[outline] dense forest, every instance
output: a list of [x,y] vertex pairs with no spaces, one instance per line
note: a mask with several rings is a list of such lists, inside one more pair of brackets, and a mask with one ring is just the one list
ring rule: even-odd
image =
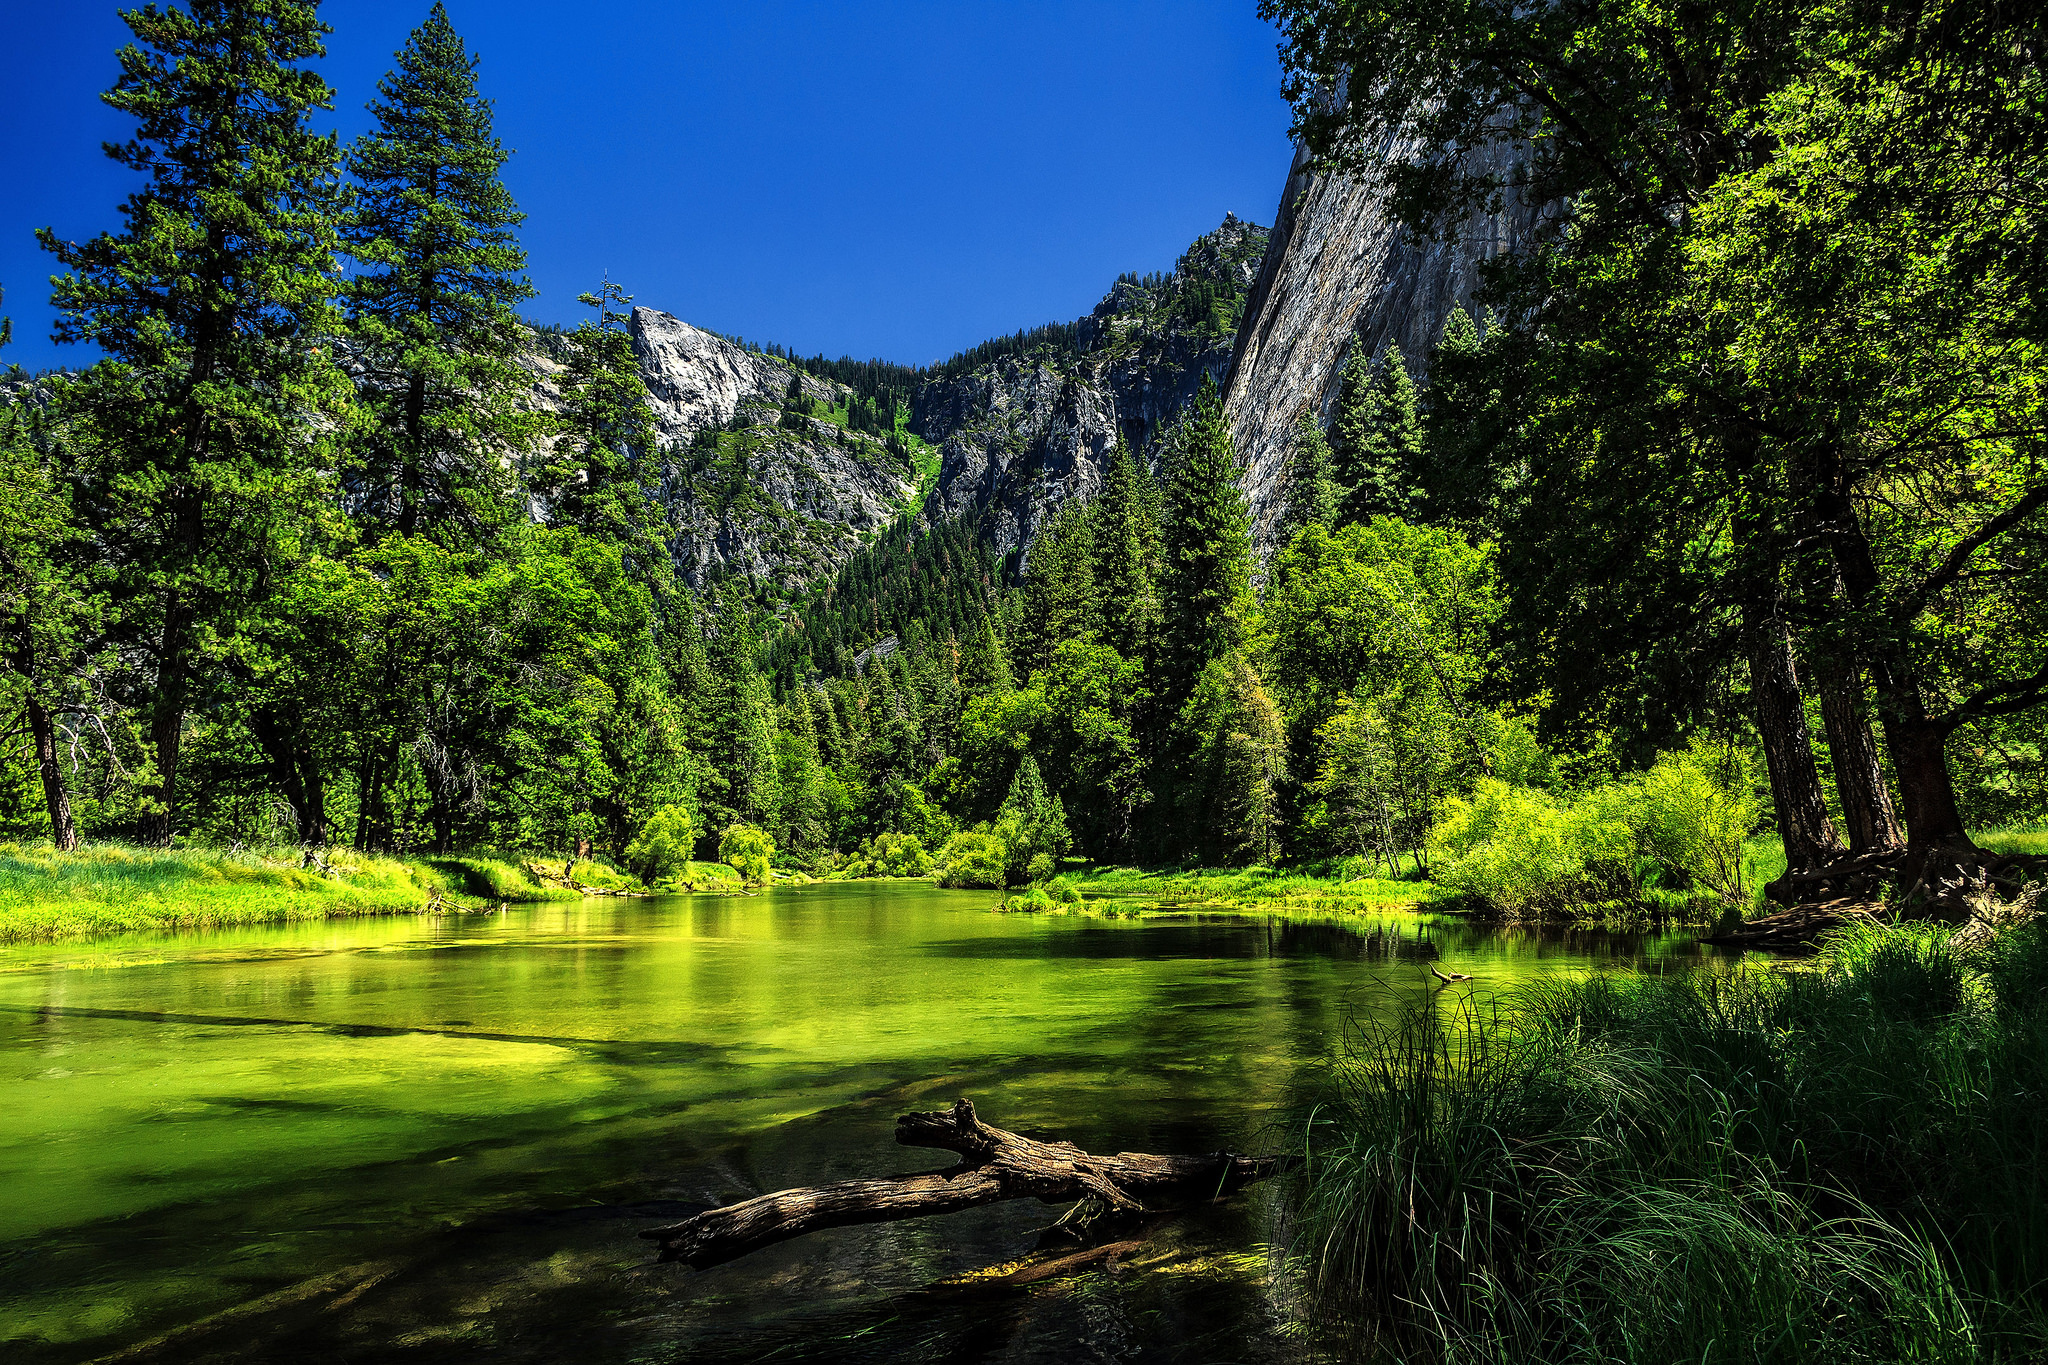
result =
[[[793,601],[729,581],[692,594],[672,573],[653,483],[660,455],[616,284],[587,297],[593,320],[535,342],[514,205],[472,58],[438,6],[378,89],[375,129],[341,149],[309,125],[328,101],[315,6],[207,3],[137,15],[111,102],[139,125],[111,154],[141,177],[115,231],[81,244],[53,237],[61,336],[105,353],[90,369],[20,387],[4,418],[7,680],[16,718],[1,814],[67,848],[82,837],[409,848],[626,849],[659,816],[712,849],[736,825],[766,833],[783,865],[997,886],[1047,878],[1063,858],[1162,864],[1354,860],[1392,875],[1428,874],[1512,908],[1676,894],[1745,900],[1742,841],[1775,830],[1795,876],[1852,859],[1968,850],[1970,828],[2041,812],[2044,661],[2040,392],[2039,83],[2002,11],[1916,23],[1861,10],[1764,34],[1765,19],[1714,10],[1700,22],[1744,57],[1674,70],[1616,38],[1598,83],[1529,108],[1515,67],[1475,37],[1409,64],[1410,17],[1277,3],[1305,145],[1343,169],[1391,125],[1420,129],[1417,159],[1377,171],[1416,234],[1439,232],[1509,193],[1555,206],[1536,249],[1499,260],[1426,357],[1352,349],[1324,411],[1300,419],[1272,545],[1256,545],[1243,470],[1213,382],[1147,449],[1115,448],[1098,494],[1061,501],[1023,557],[994,557],[972,524],[905,517]],[[850,388],[849,426],[895,441],[920,383],[1031,348],[1087,345],[1078,323],[995,340],[934,370],[775,355]],[[1111,298],[1227,333],[1242,296],[1129,275]],[[1535,149],[1509,180],[1468,175],[1458,149],[1521,132]],[[1530,51],[1561,53],[1579,39],[1528,20]],[[1319,98],[1347,70],[1359,95],[1340,107]],[[553,359],[544,402],[531,354]]]

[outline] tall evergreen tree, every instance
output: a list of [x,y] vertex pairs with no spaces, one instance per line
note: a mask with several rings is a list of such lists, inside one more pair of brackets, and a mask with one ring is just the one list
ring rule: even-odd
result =
[[755,636],[746,607],[738,591],[730,588],[720,594],[712,638],[707,649],[709,684],[706,706],[709,779],[701,793],[707,834],[716,835],[734,823],[772,824],[777,802],[776,722],[767,683],[754,660]]
[[984,614],[970,632],[963,646],[960,668],[960,691],[964,697],[1000,695],[1009,692],[1013,687],[1012,677],[1002,643],[995,633],[991,619]]
[[1345,520],[1356,520],[1351,495],[1361,476],[1361,470],[1377,424],[1377,395],[1372,363],[1360,339],[1354,335],[1341,368],[1338,393],[1329,430],[1333,459],[1333,473],[1338,482],[1339,513]]
[[1249,595],[1251,556],[1248,509],[1232,441],[1214,378],[1206,378],[1189,412],[1173,433],[1170,458],[1174,461],[1167,490],[1168,513],[1164,530],[1165,564],[1163,661],[1167,698],[1176,710],[1207,663],[1242,643]]
[[1101,626],[1101,606],[1094,571],[1097,527],[1094,504],[1071,497],[1059,505],[1031,548],[1027,573],[1021,590],[1024,602],[1012,643],[1017,673],[1027,677],[1048,665],[1054,648],[1062,640],[1095,633]]
[[[660,586],[670,577],[666,538],[644,483],[654,470],[657,428],[631,336],[622,322],[605,321],[581,326],[569,338],[569,360],[561,379],[561,410],[554,426],[552,447],[528,480],[534,491],[552,504],[553,519],[624,546],[635,569]],[[588,294],[583,301],[597,304],[602,318],[609,318],[609,305]],[[610,301],[632,301],[607,280]]]
[[1157,626],[1159,610],[1156,576],[1158,528],[1150,481],[1125,442],[1119,439],[1110,455],[1096,511],[1094,575],[1105,641],[1126,658],[1141,658]]
[[1377,515],[1412,517],[1418,495],[1416,482],[1424,461],[1423,436],[1418,391],[1399,346],[1390,345],[1377,364],[1363,368],[1363,354],[1356,343],[1346,367],[1337,425],[1342,437],[1343,460],[1339,470],[1346,486],[1342,506],[1345,521],[1363,521]]
[[1452,309],[1439,344],[1432,353],[1424,423],[1424,463],[1420,479],[1430,518],[1441,521],[1480,522],[1492,517],[1495,476],[1490,461],[1501,443],[1490,434],[1491,420],[1501,404],[1485,377],[1486,340],[1474,315],[1463,306]]
[[182,737],[196,688],[211,676],[210,663],[303,537],[350,400],[350,385],[319,339],[333,330],[338,242],[332,219],[337,143],[311,127],[312,112],[329,106],[331,90],[303,64],[325,52],[315,0],[191,0],[183,9],[149,7],[122,15],[137,41],[120,52],[121,75],[105,101],[139,122],[134,138],[108,147],[110,157],[148,178],[123,206],[124,228],[82,244],[61,242],[46,228],[39,238],[72,273],[57,280],[58,339],[97,345],[106,355],[65,396],[92,444],[94,505],[82,510],[100,538],[126,566],[124,616],[150,671],[148,730],[156,765],[142,837],[166,844],[175,830]]
[[[79,843],[64,766],[59,757],[59,721],[70,712],[73,725],[90,706],[88,685],[92,654],[102,644],[107,612],[97,545],[74,518],[56,443],[31,430],[28,406],[20,403],[0,411],[0,669],[5,669],[10,704],[18,707],[29,734],[55,848],[73,850]],[[11,338],[11,320],[0,318],[0,347]]]
[[361,267],[348,286],[348,306],[362,366],[361,394],[369,415],[360,463],[360,499],[371,516],[404,534],[453,522],[467,527],[494,521],[506,513],[505,458],[522,445],[533,425],[516,400],[531,386],[514,359],[522,333],[515,306],[532,295],[515,231],[524,218],[499,176],[508,154],[493,134],[492,105],[477,92],[476,64],[438,2],[378,86],[381,98],[368,106],[377,124],[351,147],[347,165],[356,183],[344,235]]
[[1332,453],[1328,442],[1312,414],[1305,414],[1297,425],[1282,492],[1283,504],[1279,526],[1280,540],[1284,544],[1307,525],[1332,526],[1335,520],[1339,490],[1334,478]]

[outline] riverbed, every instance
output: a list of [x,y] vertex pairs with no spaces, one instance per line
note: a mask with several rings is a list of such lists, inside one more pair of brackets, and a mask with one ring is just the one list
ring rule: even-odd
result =
[[[1299,1307],[1279,1251],[1285,1197],[1261,1187],[1223,1207],[1144,1228],[1119,1262],[1022,1290],[956,1279],[1063,1243],[1056,1209],[1019,1201],[932,1220],[825,1232],[704,1273],[655,1264],[640,1230],[779,1187],[942,1167],[945,1155],[894,1146],[895,1114],[970,1096],[987,1122],[1104,1151],[1266,1150],[1285,1140],[1275,1120],[1312,1093],[1349,1037],[1418,1009],[1476,1009],[1550,974],[1610,970],[1689,970],[1723,961],[1684,936],[1500,930],[1415,913],[1304,922],[1229,914],[992,914],[989,896],[906,881],[785,888],[753,897],[597,900],[442,919],[400,917],[0,948],[0,1356],[15,1365],[125,1358],[169,1361],[1288,1360],[1300,1348]],[[1440,988],[1427,963],[1476,980]]]

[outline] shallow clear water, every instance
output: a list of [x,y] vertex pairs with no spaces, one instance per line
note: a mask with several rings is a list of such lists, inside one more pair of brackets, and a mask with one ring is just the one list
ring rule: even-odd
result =
[[[1006,1292],[934,1288],[935,1281],[1030,1253],[1057,1211],[1020,1201],[934,1220],[823,1233],[705,1273],[654,1265],[638,1230],[770,1189],[947,1164],[890,1141],[895,1114],[971,1096],[987,1121],[1107,1150],[1197,1151],[1270,1145],[1272,1116],[1307,1093],[1350,1024],[1496,994],[1551,973],[1701,961],[1686,938],[1501,932],[1420,916],[1291,924],[1256,917],[991,914],[986,893],[947,893],[920,883],[855,883],[733,899],[605,900],[438,921],[398,918],[0,948],[0,1352],[9,1362],[80,1361],[135,1347],[157,1360],[872,1360],[1279,1359],[1288,1357],[1287,1304],[1267,1266],[1278,1196],[1254,1190],[1227,1207],[1142,1229],[1129,1267]],[[1423,963],[1435,955],[1478,981],[1440,992]]]

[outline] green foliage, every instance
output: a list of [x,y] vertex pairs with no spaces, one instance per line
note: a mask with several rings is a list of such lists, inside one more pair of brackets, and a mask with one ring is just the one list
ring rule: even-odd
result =
[[1207,377],[1188,414],[1167,437],[1169,475],[1164,543],[1162,668],[1169,698],[1178,705],[1210,662],[1242,644],[1249,606],[1250,572],[1249,515],[1232,441],[1214,380]]
[[685,872],[693,857],[698,831],[695,812],[685,805],[662,806],[646,823],[638,835],[625,848],[622,855],[626,864],[645,884],[652,886],[675,879]]
[[721,835],[719,846],[719,860],[735,870],[747,884],[764,885],[772,881],[772,860],[775,850],[772,839],[762,830],[746,824],[732,824]]
[[1049,880],[1060,859],[1073,845],[1062,801],[1047,789],[1035,760],[1027,755],[1021,762],[996,820],[996,836],[1006,847],[1008,884]]
[[938,881],[941,886],[952,888],[1001,889],[1010,884],[1009,870],[1011,863],[1010,849],[1002,836],[983,825],[956,833],[947,842],[936,857]]
[[1753,780],[1745,765],[1725,750],[1702,744],[1663,757],[1649,771],[1566,798],[1488,778],[1479,779],[1470,798],[1453,797],[1431,838],[1448,864],[1437,873],[1442,885],[1477,899],[1511,917],[1612,903],[1641,906],[1653,885],[1672,892],[1708,894],[1728,906],[1743,907],[1752,893],[1743,847],[1757,819]]
[[1326,437],[1312,415],[1304,415],[1296,428],[1281,494],[1282,510],[1278,523],[1281,542],[1286,543],[1309,524],[1330,528],[1335,523],[1341,490],[1335,479],[1334,455]]
[[1202,835],[1191,842],[1203,852],[1236,861],[1267,865],[1277,860],[1280,838],[1279,789],[1289,776],[1284,726],[1278,709],[1253,667],[1235,650],[1208,664],[1180,716],[1182,729],[1195,740],[1192,766],[1184,788],[1183,806]]
[[339,163],[335,143],[311,126],[332,93],[303,63],[324,53],[313,3],[196,1],[182,9],[143,9],[123,16],[138,41],[120,52],[122,74],[105,101],[138,123],[132,139],[107,145],[109,155],[147,180],[123,207],[124,229],[77,244],[41,231],[41,241],[70,272],[56,280],[57,337],[99,347],[106,358],[63,388],[61,401],[93,475],[76,486],[92,503],[77,510],[124,568],[117,584],[125,635],[153,659],[149,729],[157,769],[148,830],[151,842],[169,843],[185,719],[197,693],[220,676],[220,651],[209,647],[259,610],[277,566],[297,560],[321,523],[319,501],[335,471],[337,435],[350,426],[351,387],[324,340],[335,332],[338,241],[331,193]]
[[847,877],[919,878],[933,875],[935,860],[920,837],[914,834],[886,832],[874,836],[864,847],[848,857],[837,870],[837,875]]

